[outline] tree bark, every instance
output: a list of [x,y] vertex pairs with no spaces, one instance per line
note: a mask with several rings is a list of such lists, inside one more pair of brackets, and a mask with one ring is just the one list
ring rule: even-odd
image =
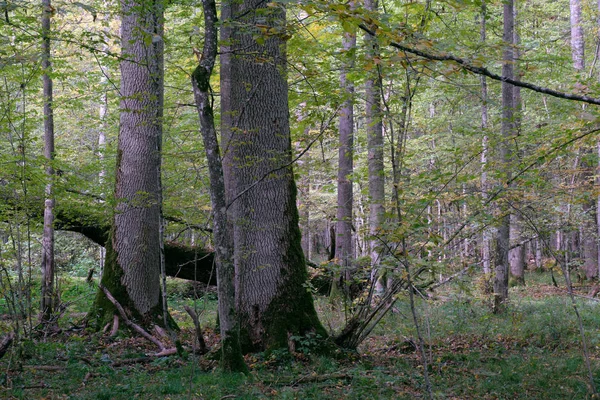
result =
[[[481,96],[482,103],[481,106],[481,128],[483,132],[481,159],[481,180],[482,200],[484,207],[488,200],[489,183],[487,177],[488,159],[488,142],[489,140],[487,132],[488,128],[488,107],[487,78],[484,76],[480,76]],[[482,231],[482,242],[481,253],[483,270],[487,284],[485,289],[489,290],[489,276],[491,276],[491,248],[492,232],[487,226]],[[485,0],[483,0],[481,5],[480,38],[484,45],[486,41],[486,16],[487,12]]]
[[44,113],[44,154],[47,164],[46,168],[47,182],[45,189],[46,198],[44,204],[44,219],[42,243],[42,260],[41,264],[42,274],[41,297],[41,321],[50,322],[54,306],[54,225],[54,210],[53,181],[54,171],[52,164],[54,157],[54,130],[53,107],[53,82],[50,75],[52,70],[51,61],[50,33],[51,25],[51,18],[54,11],[51,4],[51,0],[42,0],[42,54]]
[[213,220],[213,238],[215,245],[217,268],[218,306],[219,324],[221,336],[221,366],[225,371],[248,372],[242,355],[239,338],[239,326],[235,306],[234,263],[234,251],[233,238],[228,226],[224,178],[219,145],[215,128],[210,87],[210,79],[214,66],[217,53],[218,40],[216,23],[217,19],[215,0],[203,0],[205,28],[204,43],[201,61],[192,75],[192,84],[200,121],[201,132],[207,157],[210,183],[210,190]]
[[[508,298],[508,286],[509,264],[508,256],[509,250],[510,213],[507,205],[500,203],[499,208],[501,214],[496,239],[495,273],[493,285],[494,291],[494,312],[501,312],[504,308],[504,304]],[[510,162],[511,158],[510,143],[514,130],[514,102],[513,85],[503,80],[502,85],[502,142],[500,146],[500,161],[503,174],[503,181],[510,181]],[[507,78],[514,79],[513,68],[514,57],[513,53],[514,31],[514,4],[513,0],[504,1],[503,14],[504,23],[503,36],[504,45],[502,75]]]
[[[124,306],[145,324],[152,322],[164,325],[160,300],[161,234],[161,195],[160,178],[163,97],[163,0],[144,2],[136,0],[121,0],[122,21],[121,26],[122,59],[121,64],[121,110],[115,186],[115,211],[107,249],[106,260],[102,283],[117,299]],[[101,321],[113,315],[114,307],[107,300],[103,293],[99,291],[93,309],[92,317],[98,317]]]
[[[510,272],[513,279],[513,284],[520,285],[525,285],[525,275],[524,273],[526,264],[525,255],[525,247],[523,243],[522,224],[522,216],[518,213],[512,213],[510,219],[510,226],[509,233],[511,245],[509,252],[509,258]],[[518,47],[520,40],[518,33],[518,18],[517,5],[515,1],[513,5],[513,20],[514,24],[513,31],[513,75],[521,80],[521,75],[519,67],[519,51]],[[512,136],[515,137],[519,134],[521,127],[521,95],[519,87],[513,86],[513,131]],[[519,206],[520,202],[515,202]]]
[[516,212],[510,215],[510,238],[511,246],[509,252],[509,256],[510,272],[513,280],[513,284],[520,285],[525,285],[525,279],[524,273],[525,267],[525,243],[523,243],[521,230],[522,219]]
[[342,53],[343,59],[340,74],[340,83],[344,93],[344,100],[339,113],[339,142],[337,188],[336,233],[336,246],[335,253],[337,263],[340,267],[340,272],[335,277],[332,287],[332,297],[340,290],[344,291],[344,296],[349,297],[349,289],[351,273],[350,269],[353,257],[353,242],[352,227],[353,217],[352,213],[354,200],[352,182],[354,146],[353,128],[354,124],[354,85],[348,78],[348,73],[354,66],[356,43],[356,37],[355,33],[344,32],[342,40]]
[[584,44],[583,28],[581,24],[581,5],[580,0],[570,0],[570,18],[571,40],[571,45],[572,59],[574,67],[580,73],[584,68],[585,63],[584,52],[585,45]]
[[[369,180],[370,214],[369,222],[371,239],[370,244],[371,263],[374,267],[380,262],[381,252],[381,241],[377,238],[381,233],[385,215],[384,200],[385,193],[384,189],[385,179],[384,172],[382,111],[381,100],[382,86],[379,61],[380,52],[377,38],[365,33],[365,43],[367,59],[373,63],[369,75],[365,84],[367,136]],[[378,9],[378,0],[365,0],[365,9],[375,14]]]
[[285,11],[281,6],[269,7],[260,0],[224,1],[222,15],[223,21],[221,59],[221,104],[225,183],[234,235],[234,254],[236,278],[236,301],[240,323],[242,348],[246,351],[285,348],[293,338],[312,333],[324,337],[328,335],[319,322],[311,295],[304,286],[308,278],[302,250],[296,203],[296,188],[293,175],[288,106],[285,42],[287,38],[285,23]]

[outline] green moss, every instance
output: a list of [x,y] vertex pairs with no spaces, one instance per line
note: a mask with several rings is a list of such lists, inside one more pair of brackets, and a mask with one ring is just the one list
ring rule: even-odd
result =
[[[284,261],[289,267],[289,273],[283,276],[284,281],[279,290],[279,296],[273,299],[263,316],[262,324],[264,329],[264,334],[262,346],[263,350],[270,351],[289,347],[292,340],[296,346],[299,339],[308,335],[315,338],[313,350],[319,352],[327,352],[332,349],[332,345],[328,338],[328,334],[320,322],[315,308],[311,292],[306,287],[308,276],[303,251],[301,245],[301,235],[298,225],[298,211],[296,205],[296,186],[294,180],[290,179],[291,197],[286,215],[291,215],[289,229],[290,234],[288,251],[286,252]],[[248,337],[247,333],[241,337]]]
[[192,74],[193,79],[195,80],[198,87],[200,91],[205,92],[209,91],[210,79],[210,73],[207,69],[200,65],[198,65]]
[[[113,245],[114,228],[112,228],[106,243],[106,255],[104,269],[101,282],[125,310],[129,318],[133,319],[146,326],[154,324],[164,327],[164,322],[162,305],[161,301],[145,315],[140,315],[136,310],[129,296],[125,287],[122,283],[122,279],[124,272],[118,261],[117,253]],[[95,330],[101,330],[107,323],[112,323],[114,314],[118,312],[113,304],[99,288],[95,300],[87,316],[87,320]],[[179,327],[170,314],[167,314],[167,320],[168,328],[179,331]]]
[[[129,298],[124,287],[121,283],[121,279],[123,275],[123,271],[117,260],[117,254],[112,244],[113,232],[112,228],[106,243],[106,255],[103,273],[101,282],[115,298],[124,308],[129,308]],[[88,320],[96,330],[99,330],[108,323],[112,322],[113,316],[117,311],[115,307],[99,288],[97,292],[95,300],[87,317]]]
[[232,335],[229,335],[222,339],[221,346],[221,368],[227,372],[240,372],[245,374],[249,373],[247,366],[242,355],[239,339]]

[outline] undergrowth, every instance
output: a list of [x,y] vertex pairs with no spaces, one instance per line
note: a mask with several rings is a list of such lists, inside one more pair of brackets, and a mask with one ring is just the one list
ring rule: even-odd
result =
[[[288,399],[407,399],[424,398],[425,393],[421,362],[415,348],[416,340],[407,299],[401,295],[393,309],[356,352],[342,352],[336,357],[315,356],[300,348],[293,354],[286,351],[248,355],[245,360],[251,369],[250,376],[220,373],[214,361],[188,353],[182,355],[159,358],[145,357],[155,349],[143,339],[122,334],[114,338],[76,329],[70,329],[87,305],[89,288],[83,279],[69,278],[62,283],[62,301],[73,302],[61,321],[63,333],[44,338],[21,339],[0,361],[0,398],[15,399],[47,398],[94,399],[220,399],[224,398],[247,399],[275,398]],[[489,297],[478,292],[468,279],[441,288],[428,298],[420,298],[417,303],[435,398],[476,399],[590,399],[578,330],[570,303],[563,289],[552,286],[549,275],[531,273],[527,278],[528,286],[511,288],[508,312],[502,315],[491,314]],[[193,336],[192,325],[182,307],[189,305],[198,309],[209,345],[214,345],[218,340],[214,327],[216,320],[216,299],[213,293],[193,288],[181,281],[169,281],[171,313],[183,329],[181,336],[185,345],[190,349]],[[596,379],[600,382],[600,315],[597,301],[579,297],[578,306],[583,318]],[[340,330],[345,317],[344,310],[331,306],[328,299],[318,298],[317,303],[322,322],[333,331]],[[0,315],[7,313],[0,305]],[[585,288],[580,288],[579,293],[585,295]]]

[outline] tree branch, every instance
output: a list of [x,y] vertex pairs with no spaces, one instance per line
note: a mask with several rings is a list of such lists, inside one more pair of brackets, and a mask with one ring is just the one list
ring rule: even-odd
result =
[[[485,76],[497,81],[510,83],[515,86],[525,88],[540,93],[546,94],[553,97],[587,103],[591,104],[600,105],[600,99],[588,96],[562,92],[540,86],[534,84],[505,77],[494,73],[484,67],[479,67],[472,64],[467,60],[447,53],[439,54],[431,53],[421,50],[396,42],[389,42],[390,46],[402,51],[435,61],[450,61],[458,64],[464,69],[475,74]],[[358,27],[374,37],[377,37],[376,32],[363,24],[359,24]]]

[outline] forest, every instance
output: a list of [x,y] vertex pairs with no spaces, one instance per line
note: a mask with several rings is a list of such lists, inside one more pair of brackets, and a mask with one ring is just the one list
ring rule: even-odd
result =
[[600,269],[600,1],[580,0],[278,0],[40,0],[0,0],[0,399],[264,399],[600,399]]

